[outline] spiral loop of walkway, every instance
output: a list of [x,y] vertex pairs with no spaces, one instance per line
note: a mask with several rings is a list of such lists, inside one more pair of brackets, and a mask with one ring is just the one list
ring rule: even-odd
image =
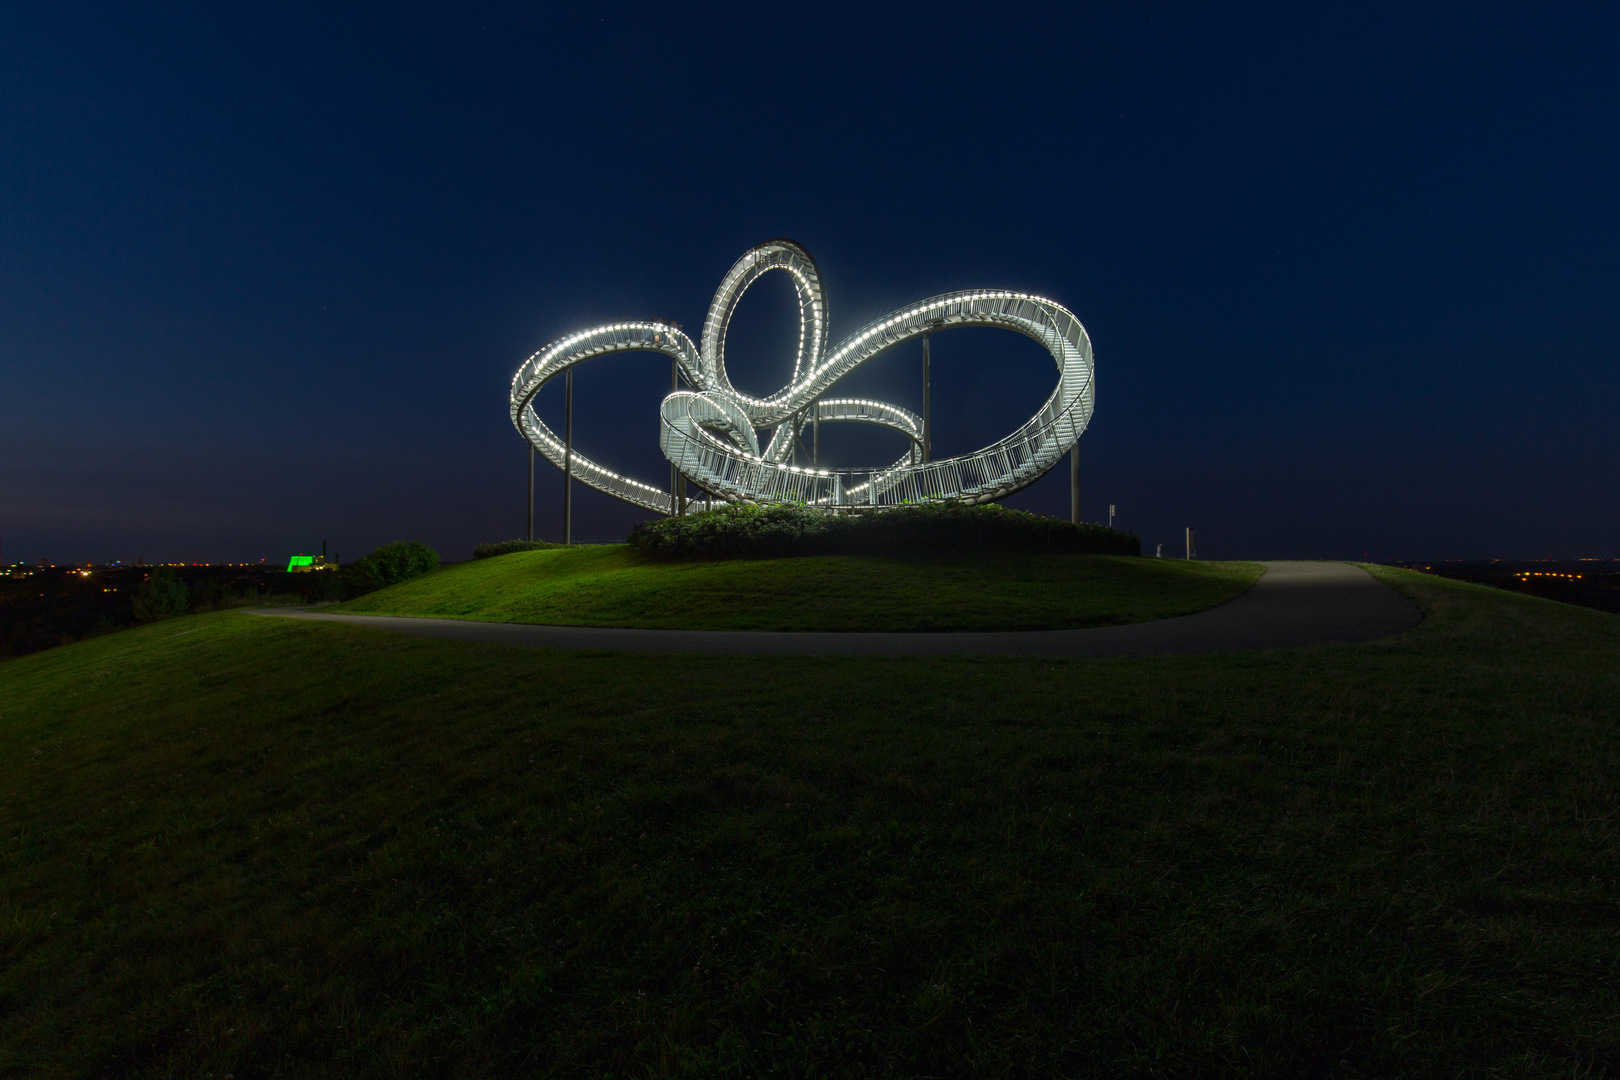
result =
[[[713,496],[726,501],[791,502],[842,508],[883,507],[948,498],[976,504],[1002,498],[1034,482],[1063,458],[1089,424],[1095,400],[1093,352],[1088,335],[1076,317],[1057,303],[1027,294],[997,290],[966,290],[929,298],[877,319],[830,349],[826,349],[827,310],[818,267],[802,245],[774,239],[751,249],[728,270],[706,316],[700,350],[678,329],[662,322],[626,322],[592,328],[554,342],[529,358],[514,376],[511,395],[512,422],[536,450],[561,469],[565,444],[535,413],[532,401],[548,380],[573,366],[612,352],[635,350],[671,356],[691,390],[671,393],[661,405],[660,448],[683,476]],[[1045,347],[1057,366],[1058,385],[1033,418],[1001,440],[974,452],[937,461],[921,460],[922,422],[914,413],[886,402],[823,397],[836,382],[885,349],[940,330],[959,326],[997,327],[1024,334]],[[800,307],[800,331],[793,376],[786,386],[766,398],[751,397],[732,386],[724,362],[725,334],[731,318],[748,287],[771,270],[791,275]],[[913,445],[892,464],[856,469],[828,469],[794,464],[804,427],[817,421],[873,423],[903,432]],[[671,493],[620,475],[573,451],[571,469],[580,480],[616,497],[666,514],[675,510]],[[775,429],[762,450],[759,429]]]

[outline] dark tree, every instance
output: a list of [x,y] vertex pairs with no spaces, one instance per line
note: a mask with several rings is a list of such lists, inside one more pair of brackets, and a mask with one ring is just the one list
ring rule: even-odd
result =
[[382,546],[357,561],[346,573],[351,591],[356,594],[370,592],[440,568],[440,560],[437,552],[418,541],[396,541]]
[[185,614],[191,605],[191,590],[172,568],[159,566],[152,569],[147,578],[137,587],[133,600],[134,615],[139,621],[149,622]]

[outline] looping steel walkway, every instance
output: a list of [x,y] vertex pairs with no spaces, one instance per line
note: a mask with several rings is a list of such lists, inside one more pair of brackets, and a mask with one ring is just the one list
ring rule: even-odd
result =
[[1211,654],[1369,641],[1399,633],[1419,624],[1423,615],[1413,603],[1359,568],[1342,563],[1265,562],[1265,573],[1254,586],[1232,601],[1192,615],[1113,627],[1049,631],[968,632],[766,632],[667,630],[558,626],[448,619],[354,615],[293,609],[262,609],[255,614],[347,623],[441,639],[574,649],[743,655],[851,655],[876,656],[1017,655],[1089,657]]

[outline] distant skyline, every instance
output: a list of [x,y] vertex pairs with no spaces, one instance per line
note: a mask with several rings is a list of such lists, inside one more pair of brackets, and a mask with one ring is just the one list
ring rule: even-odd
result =
[[[621,318],[671,318],[696,333],[717,281],[739,252],[772,236],[803,242],[822,266],[835,340],[875,315],[952,288],[1005,287],[1048,296],[1080,317],[1096,346],[1098,408],[1082,444],[1085,509],[1179,555],[1185,526],[1197,527],[1202,557],[1559,558],[1620,556],[1620,139],[1620,10],[1608,5],[1278,6],[1232,13],[1161,4],[1098,12],[1052,6],[724,11],[705,7],[236,8],[104,4],[12,11],[0,35],[0,561],[273,561],[328,545],[349,560],[390,539],[423,539],[451,560],[524,531],[525,447],[506,416],[508,382],[525,356],[568,331]],[[976,449],[1024,422],[1056,382],[1050,359],[1016,334],[960,329],[933,341],[936,456]],[[576,379],[576,441],[601,462],[657,485],[668,481],[655,430],[668,360],[624,355],[583,367]],[[764,393],[786,381],[795,326],[786,285],[766,278],[741,305],[726,354],[734,383]],[[840,388],[920,408],[920,349],[878,358]],[[575,489],[576,537],[619,538],[645,514],[583,487]],[[824,449],[842,465],[894,459],[890,437],[823,431]],[[1068,479],[1060,468],[1007,505],[1066,516]],[[559,533],[560,474],[538,464],[537,531]]]

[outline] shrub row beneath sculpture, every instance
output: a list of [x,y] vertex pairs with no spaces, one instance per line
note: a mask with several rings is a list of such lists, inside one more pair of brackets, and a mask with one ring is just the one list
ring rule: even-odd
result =
[[548,549],[561,546],[557,544],[542,541],[515,539],[506,541],[482,544],[475,547],[473,553],[474,559],[482,559],[525,551]]
[[655,558],[725,559],[830,554],[866,554],[891,555],[987,551],[1141,555],[1138,535],[1093,524],[1077,524],[989,504],[974,506],[950,501],[876,511],[843,513],[805,506],[733,504],[715,510],[643,523],[633,530],[628,541],[633,551]]

